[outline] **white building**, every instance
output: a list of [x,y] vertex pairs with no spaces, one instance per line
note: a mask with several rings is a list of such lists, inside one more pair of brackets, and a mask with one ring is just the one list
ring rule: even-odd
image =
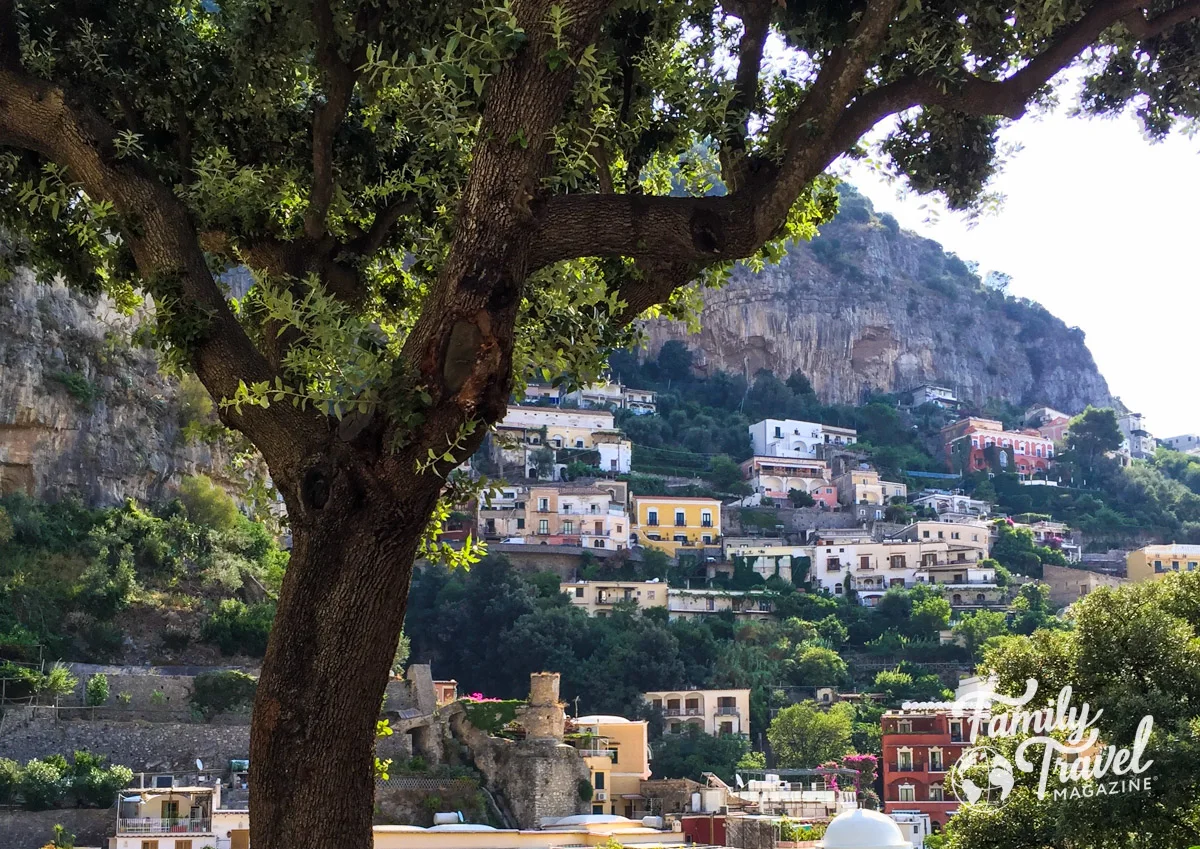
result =
[[109,849],[238,849],[249,849],[249,811],[222,809],[220,784],[211,786],[139,788],[122,791],[119,795],[115,836],[109,840]]
[[1200,454],[1200,435],[1190,434],[1171,437],[1161,440],[1162,444],[1166,447],[1172,450],[1192,454]]
[[1127,413],[1118,417],[1118,425],[1128,445],[1128,454],[1135,459],[1144,459],[1153,455],[1158,444],[1148,430],[1143,415],[1136,413]]
[[910,502],[913,507],[924,508],[932,510],[940,516],[946,514],[954,516],[985,517],[990,514],[991,506],[990,502],[973,498],[958,492],[949,492],[933,490],[925,490]]
[[808,550],[802,546],[774,545],[758,545],[744,544],[732,548],[726,547],[726,557],[740,559],[743,563],[765,579],[776,576],[791,584],[793,573],[793,566],[801,568],[803,559],[809,556]]
[[510,405],[504,420],[496,425],[493,456],[502,466],[522,469],[525,477],[539,478],[538,454],[546,449],[553,452],[553,475],[542,475],[557,479],[570,462],[580,456],[579,452],[595,452],[592,458],[602,471],[612,473],[627,473],[630,469],[632,445],[615,426],[612,412],[605,410],[560,409],[555,407],[525,406]]
[[766,419],[748,426],[754,455],[764,457],[817,458],[823,445],[851,445],[857,441],[856,431],[852,429],[795,420]]
[[918,407],[927,404],[932,404],[942,409],[954,411],[958,409],[962,404],[950,388],[929,384],[923,384],[905,392],[904,398],[910,407]]

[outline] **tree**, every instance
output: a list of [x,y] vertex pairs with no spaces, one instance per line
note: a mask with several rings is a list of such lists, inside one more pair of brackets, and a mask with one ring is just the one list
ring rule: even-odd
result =
[[[1195,843],[1195,823],[1200,820],[1200,781],[1193,766],[1198,753],[1194,729],[1199,721],[1197,668],[1200,661],[1200,575],[1188,573],[1155,582],[1099,590],[1074,604],[1075,628],[1069,631],[1037,631],[1031,636],[1002,637],[985,648],[984,666],[998,674],[999,691],[1009,696],[1024,690],[1028,677],[1039,681],[1036,704],[1044,704],[1068,684],[1073,688],[1072,705],[1090,704],[1102,746],[1129,747],[1144,716],[1153,716],[1153,734],[1141,761],[1152,765],[1153,783],[1148,791],[1054,800],[1051,792],[1041,801],[1034,794],[1038,775],[1016,772],[1017,787],[1000,808],[964,806],[947,827],[948,849],[1031,849],[1050,846],[1100,846],[1129,849],[1151,846],[1188,846]],[[1052,768],[1049,790],[1059,786]]]
[[953,628],[953,635],[962,640],[972,657],[978,657],[981,650],[990,638],[1002,636],[1008,632],[1005,614],[999,611],[980,610],[963,614]]
[[653,744],[654,758],[652,764],[654,778],[688,778],[699,781],[704,772],[711,772],[729,781],[749,750],[749,744],[744,738],[733,735],[714,736],[707,734],[695,724],[687,724],[682,733],[666,734]]
[[[999,119],[1020,117],[1056,74],[1089,51],[1083,109],[1112,114],[1134,101],[1150,135],[1160,138],[1199,109],[1185,91],[1197,70],[1193,3],[963,4],[954,7],[883,0],[817,6],[752,2],[699,7],[679,0],[633,7],[600,0],[410,3],[393,0],[207,0],[51,3],[0,0],[0,224],[15,244],[4,257],[135,307],[137,291],[153,295],[155,334],[171,364],[193,371],[216,401],[221,421],[257,446],[286,505],[294,544],[262,673],[250,744],[256,809],[250,840],[260,849],[300,845],[367,849],[370,834],[375,718],[402,623],[415,557],[451,551],[435,544],[449,505],[470,495],[449,473],[474,452],[520,382],[535,371],[595,380],[607,349],[635,342],[634,321],[652,307],[665,317],[688,317],[691,300],[674,294],[690,281],[716,284],[734,260],[777,258],[790,238],[810,237],[837,205],[827,167],[893,114],[878,153],[919,192],[941,192],[955,209],[978,203],[996,166]],[[811,74],[759,73],[771,37]],[[700,142],[711,145],[711,158],[692,155]]]
[[816,503],[814,498],[808,493],[802,490],[791,488],[788,492],[788,498],[792,506],[796,508],[812,507]]
[[398,677],[404,676],[410,654],[411,646],[410,641],[402,629],[399,636],[391,667],[391,674]]
[[1091,480],[1098,463],[1109,452],[1116,451],[1123,443],[1123,435],[1119,427],[1115,411],[1110,408],[1097,409],[1089,405],[1081,414],[1071,419],[1067,436],[1067,446],[1082,470],[1086,480]]
[[106,703],[109,697],[109,686],[107,678],[103,673],[95,673],[87,679],[85,686],[85,701],[88,706],[101,706]]
[[685,343],[677,340],[670,340],[665,342],[659,352],[657,359],[658,366],[664,377],[676,381],[685,380],[690,377],[693,357],[692,353]]
[[18,791],[24,800],[27,809],[36,811],[50,808],[62,798],[66,788],[62,768],[49,760],[33,759],[28,762],[21,774]]
[[833,650],[817,646],[808,646],[802,648],[796,655],[792,677],[796,684],[803,686],[838,686],[848,677],[848,667],[844,660]]
[[779,766],[786,768],[810,768],[845,755],[851,748],[852,725],[855,715],[854,706],[845,702],[835,703],[824,711],[815,702],[806,701],[782,709],[772,721],[768,730],[768,738]]
[[62,697],[73,693],[78,684],[78,678],[73,675],[68,667],[60,662],[55,664],[46,675],[41,685],[41,691],[50,696],[56,705]]
[[718,455],[711,459],[705,478],[718,492],[724,493],[741,494],[749,491],[749,487],[744,480],[740,466],[727,455]]

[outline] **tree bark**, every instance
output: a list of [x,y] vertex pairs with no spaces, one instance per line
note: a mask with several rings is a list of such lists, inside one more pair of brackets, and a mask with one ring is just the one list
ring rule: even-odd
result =
[[434,481],[393,480],[395,468],[348,459],[332,469],[317,465],[304,474],[301,489],[286,496],[293,533],[293,550],[255,699],[251,739],[251,845],[273,849],[365,849],[370,846],[374,789],[373,756],[381,699],[403,621],[415,552],[440,488]]

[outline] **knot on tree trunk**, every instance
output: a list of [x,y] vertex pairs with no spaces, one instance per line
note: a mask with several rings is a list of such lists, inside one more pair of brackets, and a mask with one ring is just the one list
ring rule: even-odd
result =
[[710,210],[698,207],[693,213],[690,219],[689,224],[693,246],[699,251],[711,254],[719,254],[723,252],[726,244],[726,235],[724,223],[718,214]]

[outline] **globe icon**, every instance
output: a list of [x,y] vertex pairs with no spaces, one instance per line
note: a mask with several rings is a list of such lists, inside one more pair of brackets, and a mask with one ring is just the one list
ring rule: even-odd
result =
[[1011,793],[1015,784],[1013,764],[1004,756],[989,746],[979,746],[966,750],[952,768],[948,777],[952,793],[962,803],[999,805],[1005,801]]

